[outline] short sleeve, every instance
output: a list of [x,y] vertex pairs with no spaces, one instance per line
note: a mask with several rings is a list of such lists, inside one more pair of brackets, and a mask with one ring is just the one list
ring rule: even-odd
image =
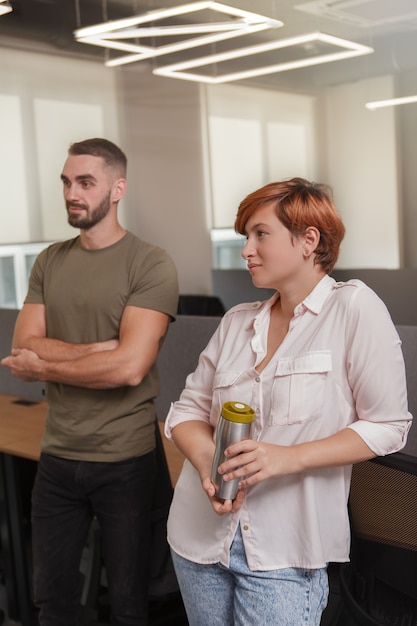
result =
[[31,304],[45,304],[44,299],[44,275],[47,256],[47,250],[43,250],[36,259],[31,271],[27,294],[24,302]]
[[143,254],[143,249],[132,265],[132,272],[130,292],[126,304],[128,305],[152,309],[169,315],[171,319],[175,319],[177,313],[178,303],[178,281],[176,268],[172,259],[163,249],[153,246],[149,246]]

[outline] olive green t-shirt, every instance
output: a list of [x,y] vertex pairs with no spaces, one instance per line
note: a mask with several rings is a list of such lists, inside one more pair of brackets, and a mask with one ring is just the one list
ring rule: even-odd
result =
[[[82,248],[79,237],[52,245],[39,254],[32,270],[26,302],[45,304],[47,337],[74,343],[99,342],[118,338],[120,321],[125,306],[130,305],[162,312],[175,319],[178,299],[177,273],[172,260],[164,250],[143,241],[128,232],[120,241],[106,248],[94,250]],[[42,451],[62,458],[95,461],[119,461],[145,454],[155,448],[154,427],[155,412],[153,399],[159,394],[159,381],[155,363],[139,385],[100,390],[49,382],[46,386],[46,397],[49,405],[46,429],[42,443]]]

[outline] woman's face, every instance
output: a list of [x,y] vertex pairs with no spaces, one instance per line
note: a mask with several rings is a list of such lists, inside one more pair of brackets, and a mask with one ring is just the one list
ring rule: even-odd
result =
[[247,262],[248,269],[252,277],[253,284],[257,287],[277,289],[279,291],[298,278],[305,267],[305,260],[303,255],[304,237],[295,238],[276,216],[273,203],[268,203],[258,209],[247,222],[245,230],[247,240],[242,252],[242,256]]

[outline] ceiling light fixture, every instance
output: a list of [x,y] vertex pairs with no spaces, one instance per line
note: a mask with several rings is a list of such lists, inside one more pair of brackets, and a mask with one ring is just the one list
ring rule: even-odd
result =
[[417,103],[417,94],[412,96],[402,97],[389,99],[378,101],[368,102],[364,105],[369,109],[374,110],[385,107],[400,105],[412,103]]
[[13,8],[12,7],[9,3],[8,0],[0,0],[0,16],[12,12]]
[[[303,35],[229,51],[165,66],[154,69],[153,73],[157,75],[213,84],[228,82],[296,69],[358,56],[374,52],[372,48],[350,41],[322,33],[317,32]],[[197,74],[184,71],[214,63],[218,63],[233,59],[240,58],[278,49],[286,48],[315,41],[325,43],[342,48],[338,51],[279,63],[271,65],[266,65],[255,68],[226,74],[213,76],[202,74]]]
[[[169,8],[150,11],[144,14],[118,20],[110,21],[75,30],[74,34],[77,41],[88,44],[126,52],[131,54],[106,61],[106,66],[114,66],[143,60],[226,40],[272,28],[284,26],[281,21],[270,18],[213,1],[196,2]],[[225,22],[213,21],[200,24],[172,25],[154,25],[158,21],[200,11],[209,10],[228,15],[230,19]],[[153,47],[126,41],[128,39],[164,37],[185,35],[197,35],[176,42]],[[151,22],[152,26],[142,26]]]

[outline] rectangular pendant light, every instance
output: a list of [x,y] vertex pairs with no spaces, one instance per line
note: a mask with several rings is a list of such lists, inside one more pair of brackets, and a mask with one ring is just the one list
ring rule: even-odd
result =
[[13,9],[12,8],[8,1],[9,0],[0,0],[0,16],[12,12]]
[[[317,32],[247,47],[233,50],[156,68],[152,72],[157,75],[194,81],[216,84],[249,78],[256,76],[271,74],[359,56],[373,52],[372,48],[350,41],[322,33]],[[301,44],[309,43],[315,41],[326,43],[338,47],[339,51],[294,60],[270,65],[263,65],[256,68],[220,75],[210,76],[206,74],[199,74],[186,71],[191,69],[225,61],[250,56],[264,52],[291,47]]]
[[[141,15],[103,23],[83,28],[77,29],[74,34],[77,41],[88,44],[126,52],[131,54],[107,61],[106,65],[113,66],[139,61],[226,40],[272,28],[280,27],[284,24],[280,21],[213,1],[191,3],[170,8],[153,10]],[[157,25],[158,21],[198,12],[204,10],[209,10],[229,16],[229,20],[224,22],[212,21],[198,24],[172,25]],[[175,42],[154,47],[138,44],[133,40],[138,39],[175,36],[176,38],[187,35],[196,35]],[[153,26],[145,26],[151,22]]]
[[381,108],[406,104],[413,103],[417,103],[417,94],[412,96],[403,97],[388,99],[379,101],[367,102],[365,105],[367,109],[374,110]]
[[[168,55],[179,51],[192,50],[199,47],[283,26],[281,21],[214,1],[203,1],[150,11],[144,14],[78,29],[74,32],[77,41],[128,53],[105,61],[106,66],[112,67]],[[205,56],[196,57],[176,63],[166,64],[152,70],[155,75],[213,84],[233,81],[341,60],[373,52],[372,48],[357,43],[318,32],[234,49]],[[273,64],[260,64],[254,68],[221,74],[214,74],[193,72],[194,69],[235,59],[239,59],[277,50],[315,42],[327,44],[332,48],[329,52]],[[197,13],[204,10],[216,12],[229,17],[226,21],[202,21],[201,23],[169,24],[164,20]],[[164,37],[164,43],[170,36],[176,39],[170,43],[150,46],[143,43],[148,38],[156,39]]]

